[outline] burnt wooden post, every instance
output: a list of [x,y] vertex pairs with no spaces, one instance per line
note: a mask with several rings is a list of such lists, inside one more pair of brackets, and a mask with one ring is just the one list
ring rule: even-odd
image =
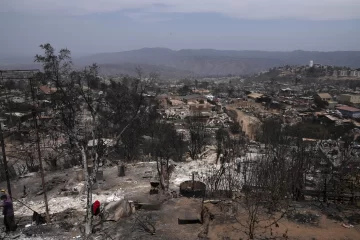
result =
[[91,165],[89,166],[88,166],[87,170],[89,175],[91,175],[93,172],[93,166]]
[[75,171],[77,181],[81,182],[85,180],[85,177],[83,169],[80,169]]
[[96,180],[99,181],[103,181],[104,179],[103,174],[103,170],[98,170],[98,172],[96,174]]
[[125,175],[125,165],[124,164],[120,164],[119,166],[118,164],[118,176],[120,177],[124,177]]
[[196,189],[195,188],[195,172],[192,172],[192,190]]

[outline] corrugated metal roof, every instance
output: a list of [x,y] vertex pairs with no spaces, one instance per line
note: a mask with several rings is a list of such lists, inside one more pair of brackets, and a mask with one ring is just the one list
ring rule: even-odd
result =
[[325,115],[325,117],[332,121],[334,121],[341,120],[339,118],[329,115]]
[[336,107],[336,109],[345,111],[354,112],[360,112],[360,109],[348,106],[340,106]]

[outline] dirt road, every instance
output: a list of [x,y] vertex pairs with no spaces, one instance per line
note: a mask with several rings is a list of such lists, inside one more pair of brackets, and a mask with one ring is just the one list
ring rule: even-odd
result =
[[[265,230],[260,227],[256,229],[258,239],[280,239],[303,240],[309,240],[313,239],[320,240],[336,240],[349,239],[353,240],[360,239],[359,225],[353,225],[349,228],[345,228],[342,222],[335,221],[328,218],[320,212],[315,212],[320,216],[318,224],[306,224],[290,221],[288,219],[284,218],[280,220],[277,227],[274,226],[270,232],[270,229]],[[209,225],[208,239],[214,240],[227,239],[248,239],[247,236],[244,232],[247,228],[237,223],[225,223],[225,224],[214,221],[211,221]]]

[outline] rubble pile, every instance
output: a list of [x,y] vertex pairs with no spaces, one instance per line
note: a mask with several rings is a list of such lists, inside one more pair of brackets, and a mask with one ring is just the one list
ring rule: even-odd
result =
[[287,215],[287,218],[298,223],[304,224],[317,225],[319,224],[320,216],[321,215],[316,214],[306,211],[296,211]]

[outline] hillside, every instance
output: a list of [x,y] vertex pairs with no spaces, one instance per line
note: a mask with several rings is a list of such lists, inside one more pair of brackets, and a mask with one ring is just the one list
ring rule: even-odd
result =
[[144,48],[144,49],[114,53],[105,53],[93,55],[75,60],[77,64],[85,65],[94,62],[101,64],[121,64],[126,63],[147,64],[151,64],[159,66],[164,66],[178,69],[184,71],[189,71],[201,75],[215,75],[238,74],[245,74],[255,72],[272,67],[284,64],[285,62],[280,60],[264,58],[242,57],[236,56],[233,54],[215,50],[186,50],[174,51],[169,49],[159,48]]
[[[137,76],[136,67],[141,66],[142,69],[145,75],[147,75],[152,72],[160,73],[160,79],[172,79],[170,78],[176,79],[190,77],[195,77],[200,75],[193,72],[165,66],[163,65],[140,64],[132,63],[121,63],[119,64],[98,64],[100,74],[104,76],[111,76],[122,75]],[[14,64],[0,64],[0,70],[11,70],[16,69],[20,70],[25,69],[42,69],[41,65],[36,63],[28,64],[18,64],[12,63]],[[75,65],[75,69],[81,69],[84,65]]]
[[[128,74],[133,75],[135,67],[139,65],[145,69],[145,72],[155,71],[165,78],[178,78],[192,76],[203,75],[248,74],[287,64],[290,65],[307,65],[311,59],[316,63],[327,65],[344,66],[355,68],[360,68],[360,51],[338,51],[332,52],[298,51],[287,52],[253,51],[240,51],[224,50],[202,49],[195,50],[187,49],[176,51],[164,48],[145,48],[137,50],[109,53],[102,53],[74,59],[74,63],[79,67],[91,64],[97,62],[102,68],[102,73],[106,75],[123,74]],[[12,58],[8,56],[5,60],[0,58],[0,68],[18,68],[35,67],[29,57],[19,58],[21,57]]]
[[297,64],[306,65],[311,59],[315,62],[327,65],[331,65],[355,67],[360,67],[360,51],[336,52],[317,52],[303,51],[281,52],[253,51],[228,51],[207,49],[191,50],[183,50],[175,51],[164,48],[143,48],[143,49],[113,53],[103,53],[81,58],[74,61],[80,64],[89,64],[93,62],[101,64],[114,64],[127,63],[146,64],[161,65],[188,71],[203,75],[245,74],[257,72],[268,68],[287,64],[292,65]]
[[124,63],[120,63],[122,64],[99,64],[100,70],[100,74],[107,76],[112,76],[121,74],[133,76],[137,76],[135,70],[137,66],[141,66],[142,69],[145,74],[146,75],[152,72],[155,72],[160,74],[160,78],[163,79],[167,79],[176,78],[174,79],[189,77],[194,77],[198,75],[193,72],[188,71],[184,70],[180,70],[175,68],[165,66],[146,64]]

